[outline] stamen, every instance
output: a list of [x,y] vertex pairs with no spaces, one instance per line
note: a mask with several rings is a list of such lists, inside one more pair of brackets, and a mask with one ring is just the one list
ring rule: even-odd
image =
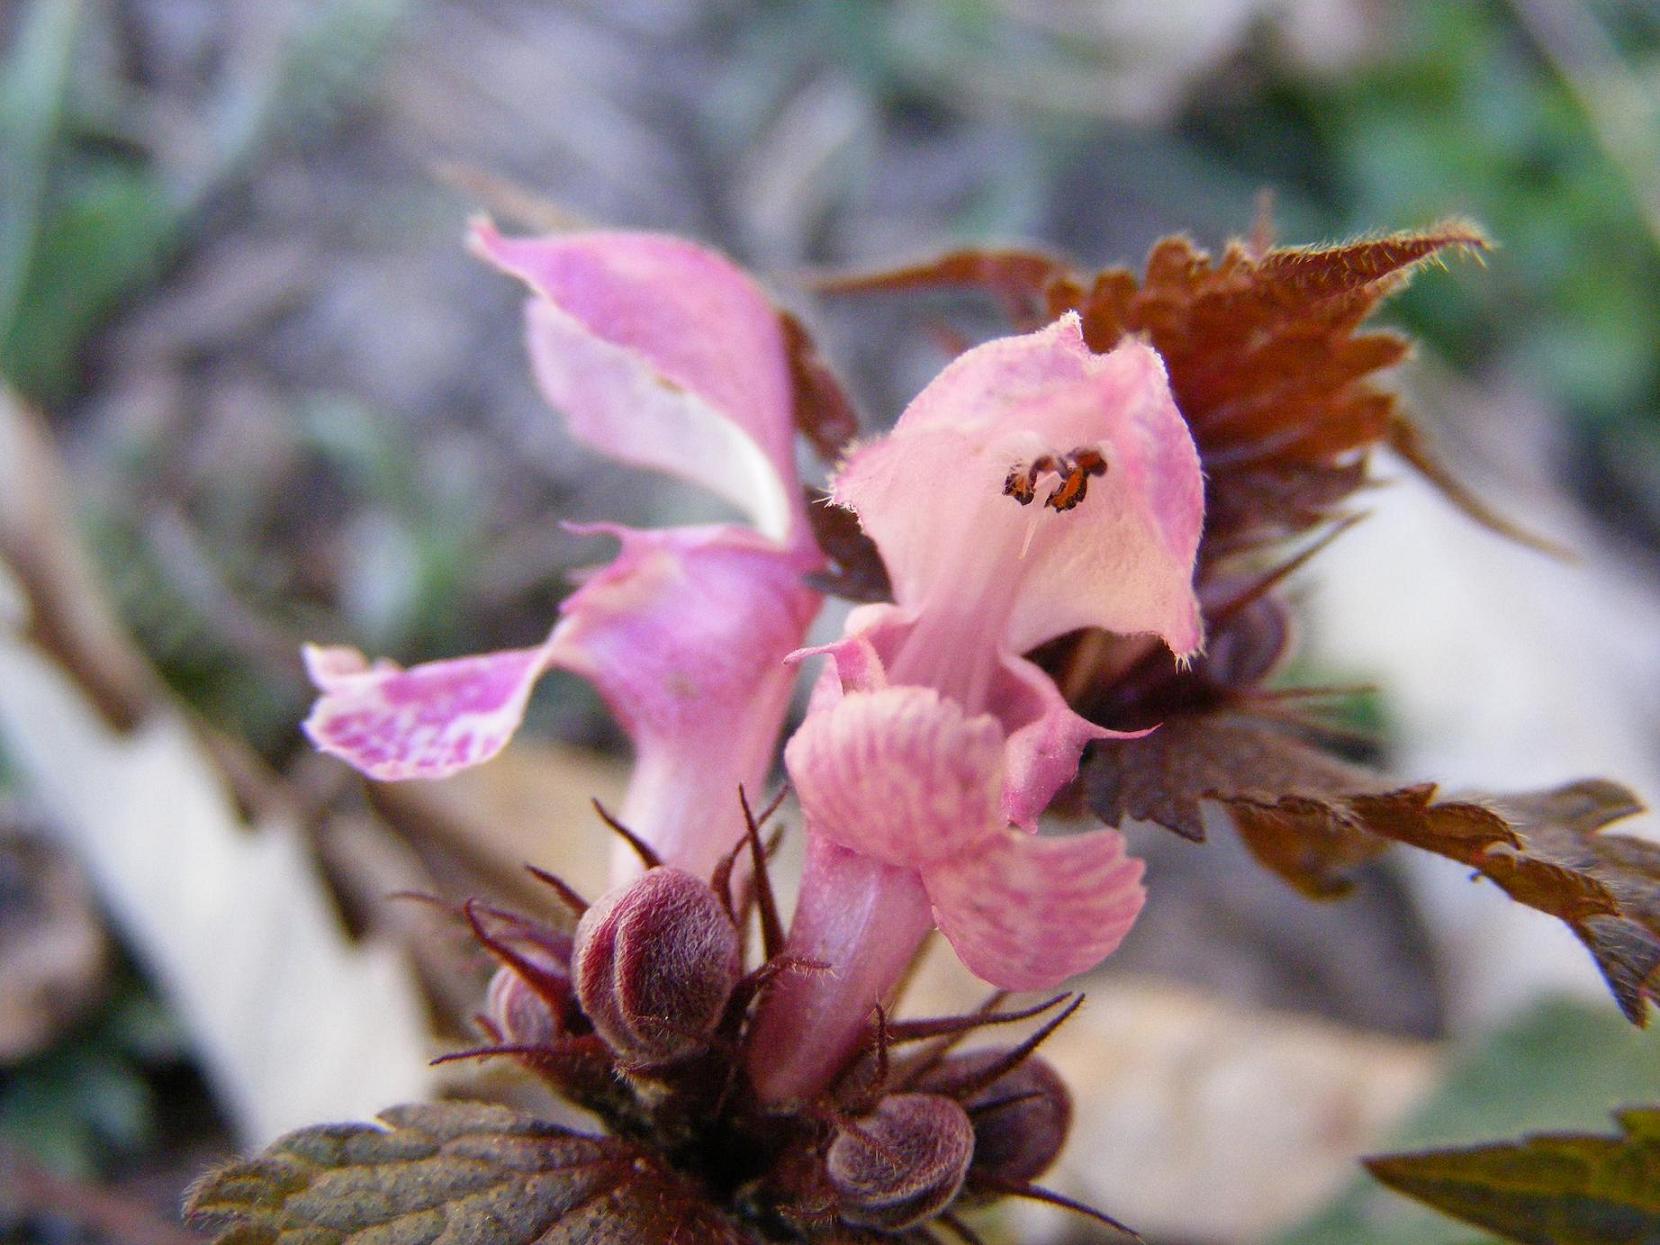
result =
[[1046,499],[1044,504],[1058,512],[1069,510],[1081,503],[1087,494],[1088,479],[1092,476],[1104,475],[1107,470],[1107,462],[1097,449],[1081,448],[1073,451],[1064,461],[1065,471],[1063,481]]
[[1018,462],[1012,465],[1005,479],[1003,490],[1004,494],[1012,497],[1022,506],[1028,505],[1035,499],[1037,481],[1045,474],[1061,472],[1062,464],[1052,455],[1046,454],[1038,457],[1028,464]]
[[1028,553],[1034,537],[1038,529],[1038,524],[1041,517],[1041,511],[1033,513],[1030,520],[1027,524],[1026,532],[1021,545],[1017,560],[1023,561]]
[[[1062,478],[1045,500],[1043,505],[1058,512],[1070,510],[1082,502],[1087,495],[1089,478],[1106,474],[1108,467],[1106,459],[1097,447],[1082,446],[1064,455],[1044,454],[1028,463],[1018,462],[1012,465],[1006,475],[1002,492],[1024,507],[1035,499],[1038,481],[1046,475],[1053,474]],[[1022,550],[1022,557],[1030,543],[1030,533]]]

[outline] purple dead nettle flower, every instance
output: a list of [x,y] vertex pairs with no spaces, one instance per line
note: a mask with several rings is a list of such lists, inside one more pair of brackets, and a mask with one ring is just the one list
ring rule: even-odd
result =
[[750,1071],[762,1098],[782,1104],[818,1093],[853,1050],[875,1004],[887,997],[929,929],[939,927],[968,967],[995,986],[1044,989],[1092,966],[1118,945],[1142,906],[1141,863],[1125,856],[1121,836],[1108,828],[1064,837],[1035,837],[1038,815],[1075,772],[1085,744],[1116,735],[1071,712],[1051,678],[1019,655],[1078,627],[1158,638],[1183,658],[1200,648],[1201,624],[1191,578],[1204,512],[1198,457],[1155,351],[1135,340],[1099,356],[1086,347],[1075,314],[1038,333],[990,342],[959,357],[914,400],[890,435],[853,450],[832,482],[831,500],[854,510],[890,569],[896,601],[854,610],[841,641],[812,651],[830,656],[805,722],[786,747],[786,761],[807,823],[809,860],[786,951],[831,966],[832,973],[783,977],[760,1006]]
[[[310,648],[306,659],[321,696],[304,727],[315,743],[376,779],[440,778],[495,756],[519,727],[534,683],[550,668],[568,669],[591,680],[632,737],[636,760],[621,818],[666,862],[703,877],[744,833],[737,788],[760,789],[773,762],[795,675],[783,658],[800,644],[820,602],[802,579],[820,560],[807,527],[794,462],[791,375],[778,313],[755,282],[722,257],[687,241],[654,234],[595,232],[534,239],[507,239],[480,221],[469,239],[475,253],[528,284],[527,342],[539,387],[579,440],[621,461],[686,477],[740,507],[753,522],[644,531],[597,525],[572,529],[615,535],[622,551],[562,604],[559,622],[541,645],[402,668],[346,648]],[[624,880],[639,867],[626,853],[616,867]]]

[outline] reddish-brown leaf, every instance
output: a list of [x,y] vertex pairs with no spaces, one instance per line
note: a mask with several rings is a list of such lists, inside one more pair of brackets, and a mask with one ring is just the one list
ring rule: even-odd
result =
[[[1393,395],[1373,387],[1368,377],[1405,357],[1408,343],[1392,333],[1356,334],[1365,317],[1416,265],[1447,250],[1480,250],[1486,243],[1474,228],[1456,223],[1435,229],[1324,248],[1279,248],[1256,256],[1242,243],[1231,244],[1218,262],[1183,238],[1168,238],[1153,248],[1142,283],[1121,272],[1098,276],[1080,308],[1091,348],[1105,351],[1126,333],[1143,333],[1164,356],[1178,405],[1190,423],[1208,476],[1206,559],[1316,523],[1364,480],[1363,456],[1400,424]],[[1474,516],[1485,521],[1490,513],[1476,506]],[[1470,500],[1460,489],[1453,500]]]
[[864,532],[855,513],[851,509],[829,503],[823,490],[809,489],[807,513],[817,544],[829,562],[828,568],[809,577],[809,582],[826,593],[857,602],[890,601],[892,590],[888,573],[876,545]]
[[1354,797],[1350,809],[1370,832],[1457,860],[1493,881],[1516,901],[1556,917],[1568,925],[1591,952],[1627,1018],[1640,1025],[1646,1022],[1646,1004],[1660,992],[1660,845],[1628,836],[1600,834],[1605,826],[1641,811],[1642,805],[1628,789],[1606,780],[1586,780],[1546,791],[1434,803],[1434,786],[1415,787],[1381,796]]
[[1098,746],[1086,761],[1083,772],[1088,805],[1109,824],[1118,825],[1126,818],[1152,821],[1198,842],[1206,836],[1201,804],[1208,800],[1221,804],[1253,854],[1302,893],[1318,898],[1334,897],[1350,889],[1355,869],[1384,850],[1386,844],[1352,823],[1332,801],[1347,791],[1375,789],[1381,785],[1375,773],[1323,753],[1284,723],[1238,712],[1173,718],[1146,737]]
[[1599,831],[1642,808],[1630,791],[1612,781],[1586,780],[1543,792],[1439,800],[1433,783],[1390,790],[1377,773],[1320,752],[1289,722],[1237,709],[1174,716],[1149,736],[1096,747],[1082,770],[1088,804],[1110,825],[1128,818],[1150,820],[1196,841],[1205,837],[1202,802],[1215,801],[1258,859],[1308,896],[1325,899],[1347,891],[1356,870],[1394,841],[1458,860],[1494,882],[1514,900],[1562,920],[1588,948],[1628,1020],[1644,1025],[1648,1003],[1660,995],[1660,844]]
[[1327,755],[1275,722],[1241,713],[1173,717],[1147,736],[1097,746],[1084,767],[1090,805],[1101,817],[1114,825],[1125,817],[1153,821],[1197,842],[1206,835],[1200,805],[1205,800],[1253,797],[1269,801],[1291,790],[1333,794],[1376,784],[1374,774]]
[[816,283],[820,289],[834,293],[851,293],[959,288],[976,289],[995,297],[1013,322],[1022,329],[1036,328],[1071,304],[1056,306],[1050,290],[1058,283],[1072,287],[1073,276],[1066,263],[1036,250],[963,248],[919,263],[882,271],[825,278]]
[[218,1245],[425,1245],[435,1242],[489,1241],[493,1245],[667,1245],[694,1240],[712,1245],[753,1245],[753,1239],[726,1220],[686,1182],[628,1141],[581,1134],[486,1103],[447,1103],[397,1107],[381,1114],[382,1125],[319,1126],[287,1135],[251,1161],[232,1164],[204,1178],[191,1193],[186,1210],[191,1219],[221,1223]]
[[833,463],[858,433],[858,418],[852,403],[800,320],[791,313],[780,311],[779,318],[784,334],[794,393],[793,417],[796,429],[805,436],[822,458]]
[[1571,1134],[1537,1135],[1518,1142],[1376,1157],[1364,1163],[1380,1182],[1458,1219],[1524,1245],[1652,1245],[1660,1240],[1660,1107],[1619,1112],[1623,1136]]

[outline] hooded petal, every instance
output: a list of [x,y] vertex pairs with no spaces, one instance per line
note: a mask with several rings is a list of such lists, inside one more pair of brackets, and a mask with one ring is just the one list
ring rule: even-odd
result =
[[[1039,332],[985,343],[957,358],[913,401],[890,434],[853,452],[831,485],[834,500],[855,509],[892,575],[896,600],[933,620],[945,645],[994,643],[1018,653],[1068,631],[1094,625],[1119,634],[1156,633],[1179,655],[1194,652],[1201,642],[1200,617],[1190,581],[1204,513],[1198,454],[1171,396],[1162,361],[1146,344],[1130,339],[1103,356],[1089,351],[1074,313]],[[1020,504],[1004,490],[1012,472],[1053,458],[1058,463],[1084,450],[1099,456],[1099,472],[1079,473],[1083,499],[1067,509]],[[1068,472],[1059,465],[1038,480],[1040,497],[1057,490]]]
[[888,865],[915,867],[962,852],[1002,827],[1003,733],[995,719],[985,715],[967,718],[960,707],[927,688],[897,687],[874,692],[850,692],[832,707],[810,715],[786,746],[785,759],[811,833]]
[[442,778],[496,755],[520,725],[531,690],[549,662],[548,644],[538,647],[426,663],[406,670],[385,660],[371,664],[356,649],[305,647],[308,673],[322,693],[302,729],[319,749],[338,756],[373,779]]
[[1093,966],[1119,946],[1143,904],[1142,862],[1124,854],[1122,837],[1113,830],[1103,829],[1069,837],[1038,838],[1010,830],[985,841],[978,851],[945,860],[923,869],[923,880],[938,925],[966,966],[989,983],[1011,990],[1048,989]]
[[528,284],[534,293],[527,310],[528,344],[536,376],[548,401],[566,415],[575,436],[614,458],[688,478],[744,509],[762,532],[780,542],[806,538],[794,462],[792,388],[783,333],[774,306],[756,283],[722,256],[687,241],[663,235],[613,232],[574,233],[541,239],[504,239],[489,221],[479,221],[469,239],[475,252]]

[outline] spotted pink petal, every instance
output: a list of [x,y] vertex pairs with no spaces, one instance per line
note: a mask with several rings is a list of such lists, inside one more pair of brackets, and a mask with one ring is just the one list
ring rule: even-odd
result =
[[811,834],[890,865],[915,867],[960,853],[1002,825],[1003,734],[995,719],[988,716],[966,717],[960,707],[927,688],[897,687],[874,692],[850,692],[831,708],[810,715],[786,746],[785,760]]
[[[955,359],[912,403],[889,435],[855,450],[832,483],[833,500],[853,508],[882,553],[900,605],[915,608],[930,631],[926,646],[936,653],[1000,647],[1017,654],[1073,629],[1094,625],[1119,634],[1158,634],[1177,654],[1190,654],[1201,644],[1200,617],[1190,581],[1203,517],[1203,488],[1197,452],[1172,399],[1162,362],[1149,346],[1130,339],[1103,356],[1089,351],[1074,313],[1036,333],[988,342]],[[1023,507],[1003,490],[1011,470],[1047,455],[1066,456],[1087,448],[1102,455],[1106,474],[1089,477],[1082,502],[1064,512],[1043,505],[1061,479],[1053,473],[1039,480],[1036,500]],[[890,668],[893,681],[943,683]],[[951,690],[972,706],[974,695]]]
[[443,777],[495,755],[520,725],[532,687],[544,671],[555,666],[581,674],[594,684],[633,739],[636,761],[622,815],[668,861],[704,874],[743,832],[738,785],[758,794],[765,786],[796,673],[784,658],[799,645],[820,600],[801,580],[813,555],[784,551],[745,526],[715,525],[652,531],[592,527],[618,537],[623,549],[562,605],[560,622],[543,646],[429,663],[403,670],[386,661],[370,666],[355,649],[308,649],[309,669],[322,694],[304,728],[316,744],[378,780]]
[[682,239],[649,233],[587,232],[532,239],[505,239],[488,220],[474,223],[470,240],[473,251],[526,283],[534,292],[527,309],[528,343],[536,376],[548,401],[567,416],[575,436],[616,459],[688,478],[737,505],[767,535],[781,543],[806,541],[793,451],[792,386],[779,317],[761,287],[724,257]]
[[923,870],[923,879],[938,926],[967,967],[989,983],[1010,990],[1044,990],[1092,967],[1117,948],[1133,923],[1143,903],[1142,862],[1125,855],[1122,837],[1110,829],[1065,837],[1034,837],[1010,829],[985,841],[978,851],[932,864]]
[[302,727],[318,748],[341,758],[373,779],[385,781],[415,778],[440,779],[496,755],[518,728],[534,684],[549,663],[549,647],[545,646],[426,663],[406,670],[384,660],[371,665],[354,649],[306,647],[305,655],[310,676],[323,693]]
[[[1022,658],[994,653],[987,656],[991,668],[983,708],[998,721],[1005,738],[1000,766],[1003,776],[1003,811],[1005,819],[1030,830],[1058,790],[1074,778],[1083,749],[1094,740],[1138,738],[1148,732],[1117,732],[1090,722],[1072,710],[1050,677],[1038,667]],[[907,647],[919,625],[916,611],[890,605],[868,605],[850,612],[843,636],[836,641],[800,651],[795,658],[823,655],[830,658],[815,690],[807,721],[848,693],[889,687],[888,663]]]

